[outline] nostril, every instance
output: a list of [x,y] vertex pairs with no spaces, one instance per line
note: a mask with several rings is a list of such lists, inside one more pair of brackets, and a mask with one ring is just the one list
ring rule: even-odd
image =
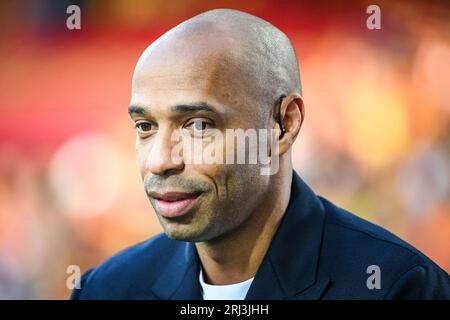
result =
[[177,169],[179,168],[175,169],[175,168],[168,169],[162,174],[165,176],[169,176],[173,175],[178,174],[181,172],[184,167],[183,165],[183,168]]

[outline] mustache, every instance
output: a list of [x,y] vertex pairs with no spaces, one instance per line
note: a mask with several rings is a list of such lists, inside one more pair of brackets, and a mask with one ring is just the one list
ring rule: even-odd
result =
[[165,191],[173,190],[180,191],[188,193],[201,193],[206,192],[210,190],[209,184],[203,181],[199,181],[195,180],[182,178],[175,176],[165,177],[165,178],[158,176],[154,175],[144,181],[144,187],[147,194],[150,192]]

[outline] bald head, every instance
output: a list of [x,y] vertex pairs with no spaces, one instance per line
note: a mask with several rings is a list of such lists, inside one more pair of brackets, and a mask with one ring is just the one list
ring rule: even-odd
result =
[[301,94],[301,87],[298,64],[294,50],[286,35],[267,21],[243,12],[227,9],[217,9],[202,13],[178,25],[166,33],[150,45],[142,55],[137,65],[133,81],[133,90],[140,81],[148,78],[144,73],[149,73],[159,77],[158,87],[166,85],[174,89],[189,90],[185,87],[186,83],[177,83],[171,82],[171,77],[184,76],[215,92],[223,103],[250,108],[249,112],[261,115],[261,110],[270,110],[280,96],[295,93]]
[[[248,226],[263,226],[265,219],[271,215],[271,206],[281,206],[279,202],[287,203],[292,176],[291,147],[299,131],[303,117],[303,107],[298,66],[294,50],[286,35],[264,20],[239,11],[220,9],[206,12],[189,19],[167,32],[148,47],[139,60],[133,78],[131,103],[129,112],[137,130],[136,143],[137,156],[141,174],[148,192],[184,192],[190,194],[200,195],[192,208],[173,219],[175,212],[165,210],[158,198],[150,196],[150,200],[165,230],[170,237],[185,241],[208,241],[229,233],[243,226],[245,221],[256,218]],[[251,156],[261,157],[262,153],[270,156],[271,167],[276,163],[273,177],[261,173],[267,162],[249,160]],[[192,153],[203,155],[211,150],[218,161],[192,161]],[[234,143],[235,134],[243,133],[249,143]],[[249,163],[234,162],[243,150]],[[180,144],[183,148],[180,157],[173,158],[173,152]],[[194,150],[197,145],[205,146],[204,152]],[[284,130],[282,136],[276,129],[282,126]],[[273,132],[280,135],[271,140]],[[172,134],[181,132],[182,138]],[[226,155],[226,161],[220,155]]]

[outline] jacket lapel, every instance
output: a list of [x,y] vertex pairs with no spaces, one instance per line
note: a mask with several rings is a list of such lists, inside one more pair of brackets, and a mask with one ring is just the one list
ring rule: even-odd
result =
[[329,279],[317,279],[317,273],[325,216],[324,209],[321,202],[294,170],[292,183],[290,200],[287,210],[264,259],[247,294],[246,299],[250,300],[255,299],[319,299],[329,283]]
[[169,300],[167,299],[178,300],[195,300],[202,299],[199,277],[200,267],[194,243],[184,242],[180,242],[179,246],[165,270],[163,270],[161,275],[152,288],[152,290],[160,299]]

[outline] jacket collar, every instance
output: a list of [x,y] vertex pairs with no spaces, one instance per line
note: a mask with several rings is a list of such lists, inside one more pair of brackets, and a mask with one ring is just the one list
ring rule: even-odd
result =
[[317,280],[317,273],[325,216],[324,209],[321,202],[294,170],[289,205],[264,259],[249,290],[246,299],[318,299],[328,284],[328,279]]
[[[319,299],[329,282],[328,279],[317,279],[317,273],[325,216],[324,209],[321,202],[294,170],[293,175],[289,205],[277,231],[246,296],[246,300],[263,299]],[[202,299],[200,285],[198,279],[200,268],[199,261],[194,243],[180,242],[178,248],[166,269],[162,271],[161,275],[152,288],[153,293],[162,299]]]
[[177,252],[175,252],[166,269],[162,271],[161,275],[155,283],[152,290],[159,298],[166,300],[170,299],[181,300],[197,300],[202,299],[201,288],[199,281],[200,265],[195,245],[189,242],[181,242]]

